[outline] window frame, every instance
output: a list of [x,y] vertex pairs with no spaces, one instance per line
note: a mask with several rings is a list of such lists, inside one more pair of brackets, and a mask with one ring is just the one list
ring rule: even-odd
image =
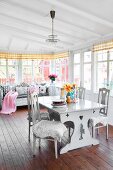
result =
[[[91,79],[92,75],[92,51],[90,50],[85,50],[83,53],[83,74],[82,72],[83,76],[83,85],[87,90],[91,90],[92,86],[92,77]],[[91,65],[91,69],[90,78],[91,78],[90,85],[90,89],[87,89],[87,87],[85,87],[84,82],[84,67],[86,64],[90,64]],[[89,53],[90,51],[90,55],[91,59],[90,61],[84,61],[85,55],[85,53]]]
[[[79,80],[79,84],[77,84],[79,87],[81,83],[81,53],[79,52],[75,53],[74,54],[74,61],[73,59],[74,64],[73,72],[75,69],[74,69],[77,65],[78,66],[80,67],[79,73],[80,77]],[[75,62],[74,63],[76,55],[78,55],[79,55],[80,59],[79,58],[79,62]],[[73,79],[76,84],[75,79],[75,74],[73,73],[74,78]],[[78,57],[79,56],[77,56],[77,57]]]

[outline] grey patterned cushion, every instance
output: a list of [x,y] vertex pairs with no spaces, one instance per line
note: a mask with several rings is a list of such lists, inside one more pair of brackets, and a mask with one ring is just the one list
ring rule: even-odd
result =
[[40,112],[41,121],[42,120],[49,120],[49,113],[47,112]]
[[18,86],[26,87],[30,87],[29,86],[27,83],[23,82]]
[[[40,112],[41,121],[42,120],[49,120],[50,118],[49,117],[49,113],[47,112]],[[29,120],[29,117],[31,122],[32,122],[32,113],[30,113],[30,116],[29,114],[27,119]]]
[[58,121],[56,121],[42,120],[38,122],[34,125],[33,126],[33,133],[38,137],[42,138],[51,137],[57,139],[59,142],[60,140],[63,136],[64,132],[68,131],[67,130],[67,127],[66,129],[65,125]]

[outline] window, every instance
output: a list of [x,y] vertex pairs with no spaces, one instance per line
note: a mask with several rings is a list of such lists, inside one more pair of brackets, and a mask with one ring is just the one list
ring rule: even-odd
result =
[[32,62],[34,61],[30,60],[22,60],[22,81],[27,83],[31,83],[33,78],[32,75]]
[[78,54],[74,54],[74,81],[79,87],[80,83],[80,53],[76,53]]
[[109,88],[111,90],[111,94],[113,94],[113,49],[109,50],[105,50],[97,52],[95,52],[96,62],[96,90],[95,88],[96,92],[99,88],[105,87]]
[[106,50],[101,51],[95,52],[95,55],[94,56],[96,60],[95,65],[96,63],[96,71],[95,69],[96,73],[95,71],[96,75],[96,85],[95,90],[98,91],[98,89],[103,87],[107,87],[108,83],[108,70],[107,72],[108,66],[108,54]]
[[108,77],[108,81],[110,82],[108,82],[110,90],[111,90],[111,94],[113,95],[113,49],[111,49],[108,54],[109,61],[108,65],[109,67],[108,74],[109,72]]
[[87,51],[89,52],[84,52],[84,87],[89,90],[91,90],[91,51]]
[[113,90],[113,61],[110,61],[109,66],[109,85],[111,90]]
[[9,58],[8,63],[8,75],[7,73],[8,77],[8,81],[10,85],[11,83],[11,85],[17,82],[17,77],[18,79],[17,75],[18,69],[18,61],[16,60],[10,60]]
[[68,80],[68,58],[62,58],[58,59],[55,59],[55,66],[53,63],[54,70],[53,68],[51,69],[55,71],[53,72],[57,74],[55,75],[59,75],[58,76],[56,80],[58,82],[67,82]]
[[6,84],[7,79],[6,81],[7,78],[6,73],[6,60],[4,59],[0,59],[0,84]]
[[108,61],[107,55],[107,51],[103,50],[105,51],[100,51],[96,53],[95,58],[96,56],[96,89],[98,92],[98,89],[102,87],[106,87],[108,83],[107,78],[108,77],[107,74],[107,59]]
[[0,84],[11,84],[11,85],[17,82],[17,74],[18,62],[16,60],[12,60],[8,59],[9,60],[4,59],[0,59]]
[[59,58],[61,59],[47,60],[22,60],[22,81],[28,83],[37,82],[39,83],[44,82],[48,82],[51,80],[48,77],[49,74],[54,73],[58,75],[58,78],[55,80],[58,82],[64,82],[68,81],[68,59],[66,58]]
[[34,66],[33,64],[34,68],[33,66],[34,70],[33,69],[34,77],[34,81],[36,82],[40,82],[47,81],[45,82],[49,81],[48,75],[50,74],[50,67],[51,61],[49,60],[34,60]]

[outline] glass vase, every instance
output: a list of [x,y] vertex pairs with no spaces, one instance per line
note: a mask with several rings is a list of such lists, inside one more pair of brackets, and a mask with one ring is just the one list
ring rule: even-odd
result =
[[69,91],[66,96],[66,101],[67,103],[71,103],[71,93]]
[[71,103],[71,99],[70,96],[67,96],[66,98],[66,102],[69,103]]
[[55,84],[54,83],[55,80],[52,80],[51,78],[51,84]]

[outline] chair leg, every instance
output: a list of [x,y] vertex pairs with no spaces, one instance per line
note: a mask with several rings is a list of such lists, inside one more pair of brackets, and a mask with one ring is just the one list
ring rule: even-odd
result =
[[93,136],[93,125],[91,128],[92,133],[91,131],[92,138]]
[[35,156],[35,152],[36,144],[36,138],[34,134],[33,137],[33,156]]
[[55,146],[55,156],[57,160],[58,157],[58,153],[57,144],[57,140],[55,138],[54,142]]
[[39,138],[39,147],[40,149],[41,138]]
[[92,126],[92,137],[95,138],[95,128],[96,127]]
[[31,124],[29,120],[29,130],[28,139],[30,143],[30,130]]
[[108,123],[106,126],[106,140],[108,140]]
[[68,133],[69,142],[70,144],[71,138],[71,134],[70,136],[71,131],[71,127],[68,127],[68,131],[69,135]]
[[99,135],[99,128],[97,128],[97,135]]

